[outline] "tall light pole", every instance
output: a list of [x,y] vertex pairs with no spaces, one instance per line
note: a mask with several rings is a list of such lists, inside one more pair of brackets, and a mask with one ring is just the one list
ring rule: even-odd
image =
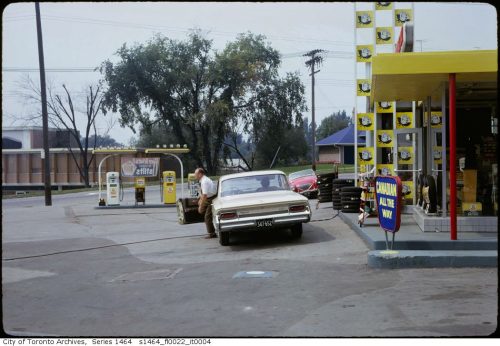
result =
[[322,62],[324,58],[320,55],[325,51],[320,49],[315,49],[303,55],[311,58],[305,62],[306,66],[310,68],[311,70],[310,76],[312,77],[312,111],[312,169],[316,171],[316,160],[315,139],[315,129],[316,131],[315,121],[315,74],[319,72],[320,70],[315,71],[315,66],[317,65],[319,66]]
[[40,78],[41,87],[42,119],[43,126],[44,168],[45,201],[45,206],[52,206],[51,193],[50,159],[48,136],[48,121],[47,102],[46,89],[45,72],[43,48],[42,31],[40,13],[40,7],[38,2],[35,3],[36,19],[37,31],[39,60]]

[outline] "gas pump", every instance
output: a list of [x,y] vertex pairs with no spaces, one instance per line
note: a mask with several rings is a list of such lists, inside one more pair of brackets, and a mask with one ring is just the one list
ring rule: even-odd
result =
[[200,185],[195,176],[193,173],[189,173],[191,174],[188,174],[188,185],[189,197],[192,198],[197,198],[199,197]]
[[163,191],[162,199],[164,204],[175,204],[176,202],[176,180],[175,171],[166,171],[162,172],[162,193]]
[[119,173],[117,172],[108,172],[106,174],[107,196],[107,200],[106,198],[107,204],[108,206],[113,205],[120,205],[120,200],[123,198],[120,198],[120,180]]
[[144,206],[145,204],[145,189],[146,185],[144,177],[137,177],[134,179],[135,195],[135,205],[136,205],[140,202],[142,202]]

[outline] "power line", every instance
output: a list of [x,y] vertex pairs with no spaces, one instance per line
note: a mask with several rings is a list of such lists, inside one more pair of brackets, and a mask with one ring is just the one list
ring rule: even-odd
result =
[[[141,29],[158,30],[187,33],[192,32],[194,29],[157,25],[153,25],[137,23],[116,21],[104,20],[81,17],[64,17],[52,15],[43,15],[44,20],[86,24],[92,24],[114,26]],[[342,41],[319,39],[315,39],[304,37],[292,37],[286,36],[266,35],[266,38],[271,39],[284,41],[318,43],[336,46],[347,46],[352,47],[354,42],[346,41]],[[199,28],[209,33],[215,35],[230,36],[234,36],[241,33],[204,29]],[[27,16],[5,17],[3,21],[6,22],[11,22],[28,20],[34,17],[26,15]]]

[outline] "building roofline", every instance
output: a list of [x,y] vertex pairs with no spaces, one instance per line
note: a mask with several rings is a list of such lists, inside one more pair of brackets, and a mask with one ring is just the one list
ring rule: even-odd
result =
[[[2,154],[6,154],[25,153],[38,153],[44,151],[44,149],[42,148],[32,148],[30,149],[2,149]],[[49,148],[49,152],[70,152],[68,148]],[[81,149],[77,148],[72,148],[73,151],[78,151]]]
[[[18,131],[37,130],[43,130],[43,127],[41,126],[12,126],[10,127],[2,127],[2,132],[5,131]],[[61,129],[50,127],[47,129],[50,131],[56,131]]]
[[[338,145],[345,146],[352,146],[350,145],[354,146],[355,143],[331,143],[327,144],[316,144],[316,146],[334,146]],[[359,142],[356,144],[360,145],[364,145],[367,143],[361,143]]]

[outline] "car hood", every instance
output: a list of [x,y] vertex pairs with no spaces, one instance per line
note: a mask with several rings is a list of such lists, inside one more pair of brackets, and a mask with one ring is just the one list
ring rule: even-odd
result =
[[215,210],[226,209],[236,209],[241,208],[279,204],[302,203],[308,203],[308,199],[306,197],[302,196],[295,192],[286,190],[288,191],[275,191],[263,192],[230,196],[216,198],[213,203]]
[[309,184],[316,182],[317,178],[313,176],[303,176],[305,177],[301,177],[291,180],[290,179],[290,184],[296,185]]

